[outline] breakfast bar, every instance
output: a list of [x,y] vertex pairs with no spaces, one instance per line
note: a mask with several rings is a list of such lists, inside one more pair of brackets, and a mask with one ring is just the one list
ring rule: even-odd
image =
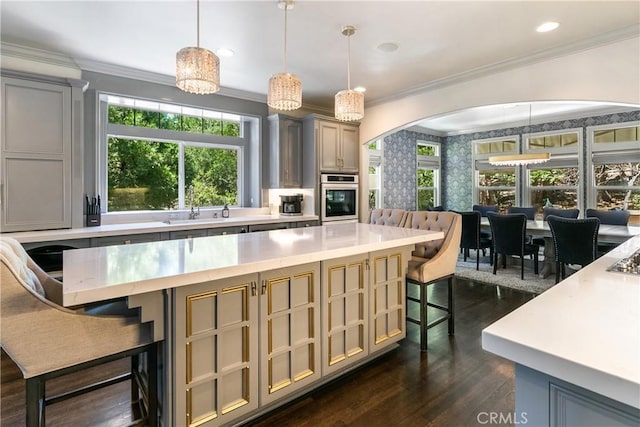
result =
[[293,399],[386,352],[405,336],[405,300],[404,277],[415,243],[444,238],[441,232],[353,223],[322,226],[70,250],[64,252],[64,306],[127,297],[130,306],[141,306],[142,321],[153,320],[155,333],[164,338],[163,366],[164,396],[162,415],[165,425],[216,425],[244,421]]

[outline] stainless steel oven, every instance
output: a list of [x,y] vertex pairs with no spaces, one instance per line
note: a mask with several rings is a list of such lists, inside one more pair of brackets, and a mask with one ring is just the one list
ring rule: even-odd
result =
[[325,222],[342,221],[357,222],[358,218],[358,175],[332,174],[321,174],[321,222]]

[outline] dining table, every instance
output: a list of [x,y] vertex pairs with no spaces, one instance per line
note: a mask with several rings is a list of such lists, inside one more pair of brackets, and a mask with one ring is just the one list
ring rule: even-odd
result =
[[[543,237],[545,241],[543,264],[539,276],[544,279],[555,272],[555,252],[550,228],[546,220],[528,220],[526,226],[526,234],[534,236]],[[600,224],[598,235],[598,242],[604,242],[618,244],[625,242],[628,239],[640,234],[640,225],[618,225]],[[491,227],[487,217],[481,218],[481,230],[490,231]]]

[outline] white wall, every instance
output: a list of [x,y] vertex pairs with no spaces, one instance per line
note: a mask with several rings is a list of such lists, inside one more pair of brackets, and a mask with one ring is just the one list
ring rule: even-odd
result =
[[431,90],[426,90],[366,108],[360,128],[360,142],[365,143],[385,134],[396,131],[425,118],[472,107],[515,102],[562,100],[577,100],[635,104],[640,104],[640,37],[596,47],[573,54],[546,60]]

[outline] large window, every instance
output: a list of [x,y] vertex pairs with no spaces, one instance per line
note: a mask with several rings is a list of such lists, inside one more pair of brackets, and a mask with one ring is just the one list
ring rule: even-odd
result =
[[588,133],[591,163],[590,176],[592,185],[590,189],[589,199],[589,206],[601,209],[617,209],[640,210],[640,124],[631,123],[592,127],[588,128]]
[[524,135],[524,153],[550,152],[550,160],[545,163],[527,166],[527,178],[525,182],[526,205],[537,207],[540,213],[545,205],[553,205],[554,207],[567,209],[580,207],[581,169],[580,165],[582,140],[582,129],[568,129],[556,132],[549,132]]
[[488,160],[491,155],[498,155],[517,154],[519,142],[519,136],[506,136],[508,137],[473,141],[473,158],[475,179],[474,196],[474,204],[498,206],[501,211],[506,211],[507,207],[516,205],[518,176],[516,167],[499,167],[491,165]]
[[441,148],[439,143],[419,141],[418,140],[416,145],[417,163],[417,209],[422,210],[440,204],[440,181],[441,159],[440,153]]
[[162,210],[188,208],[192,206],[207,206],[238,205],[240,198],[240,167],[243,148],[241,118],[235,115],[213,111],[106,95],[101,95],[101,108],[106,109],[105,144],[105,156],[106,182],[102,186],[107,195],[108,211]]
[[368,206],[370,210],[383,207],[382,195],[383,159],[383,140],[379,139],[369,144],[368,149],[369,147],[369,189]]

